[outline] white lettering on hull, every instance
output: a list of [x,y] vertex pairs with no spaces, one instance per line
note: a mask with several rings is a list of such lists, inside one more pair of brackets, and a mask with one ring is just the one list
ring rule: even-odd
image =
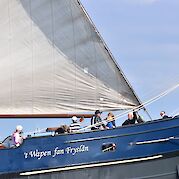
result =
[[37,158],[35,159],[41,160],[43,158],[50,157],[54,158],[58,156],[67,154],[68,155],[70,154],[74,156],[75,155],[79,153],[89,152],[87,151],[89,151],[89,147],[84,145],[81,145],[77,147],[67,147],[63,149],[63,148],[56,147],[52,150],[48,150],[40,151],[39,149],[28,151],[30,152],[24,152],[24,157],[25,159],[32,158]]

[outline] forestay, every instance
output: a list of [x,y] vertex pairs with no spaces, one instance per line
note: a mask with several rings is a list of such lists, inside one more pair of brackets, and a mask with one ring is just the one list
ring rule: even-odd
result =
[[128,109],[139,104],[139,101],[117,65],[108,49],[104,43],[96,29],[78,0],[0,0],[0,83],[1,87],[0,94],[0,113],[16,114],[19,113],[31,114],[36,113],[64,113],[93,111],[97,109],[104,110],[109,110]]

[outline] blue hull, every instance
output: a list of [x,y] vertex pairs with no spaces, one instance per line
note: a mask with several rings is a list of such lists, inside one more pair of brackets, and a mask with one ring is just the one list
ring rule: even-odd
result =
[[20,175],[19,173],[13,174],[0,175],[0,178],[5,179],[58,179],[77,179],[81,178],[90,179],[140,179],[178,179],[179,175],[179,156],[177,157],[172,157],[170,156],[169,158],[165,158],[147,161],[137,162],[129,164],[111,165],[98,167],[86,168],[76,170],[60,171],[47,173],[43,173],[36,175]]
[[[69,167],[74,168],[83,165],[85,167],[88,165],[93,167],[96,166],[111,164],[136,162],[161,158],[170,153],[174,153],[178,157],[179,147],[179,118],[175,118],[159,121],[155,121],[131,126],[121,127],[115,129],[75,134],[68,134],[55,136],[35,137],[26,139],[20,147],[13,149],[4,149],[0,150],[0,160],[2,165],[0,165],[0,174],[15,173],[21,173],[45,170],[60,168],[65,170],[64,167]],[[111,151],[105,151],[105,147],[109,144],[115,144],[115,149]]]

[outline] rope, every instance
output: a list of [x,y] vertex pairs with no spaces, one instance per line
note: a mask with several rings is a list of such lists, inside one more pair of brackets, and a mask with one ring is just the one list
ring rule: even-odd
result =
[[179,115],[179,108],[178,108],[172,112],[170,116],[174,116],[174,117],[178,115]]
[[[147,101],[138,106],[133,108],[118,115],[112,120],[109,121],[112,121],[117,120],[119,118],[123,117],[130,112],[137,110],[137,111],[143,108],[145,107],[143,106],[147,106],[153,103],[163,97],[164,97],[173,91],[177,88],[179,87],[179,84],[178,84],[174,86],[158,95]],[[110,120],[102,120],[101,122],[91,125],[88,126],[81,129],[80,128],[80,132],[81,130],[85,130],[90,128],[95,127],[104,123],[104,121],[110,122],[108,121]]]
[[38,130],[29,132],[23,133],[25,135],[34,134],[34,135],[39,133],[43,133],[46,132],[46,128],[45,128]]
[[173,91],[177,88],[179,87],[179,84],[175,85],[175,86],[171,88],[156,96],[140,105],[136,107],[121,114],[117,116],[116,115],[116,119],[120,117],[122,117],[128,113],[133,111],[134,110],[139,110],[143,108],[143,106],[147,106],[162,98],[163,97],[164,97]]

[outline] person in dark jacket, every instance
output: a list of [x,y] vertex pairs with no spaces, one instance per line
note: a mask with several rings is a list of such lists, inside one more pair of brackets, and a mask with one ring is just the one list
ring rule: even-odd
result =
[[135,124],[136,122],[139,123],[144,123],[144,122],[142,118],[138,113],[134,111],[135,112],[129,112],[128,114],[128,118],[122,125],[122,126],[127,125]]
[[[102,121],[101,117],[101,113],[98,109],[97,111],[96,109],[95,114],[91,119],[91,125],[93,125],[97,123],[101,123]],[[91,128],[91,130],[105,129],[106,127],[103,123],[98,125],[97,125]]]
[[70,127],[66,125],[61,125],[60,127],[55,130],[55,134],[61,134],[66,133],[70,133]]
[[133,117],[133,112],[129,112],[128,114],[128,118],[122,125],[122,126],[127,125],[134,124],[135,122],[134,115]]
[[144,123],[145,122],[142,118],[138,113],[139,112],[135,112],[134,110],[133,115],[134,120],[135,118],[135,123],[137,120],[137,123]]

